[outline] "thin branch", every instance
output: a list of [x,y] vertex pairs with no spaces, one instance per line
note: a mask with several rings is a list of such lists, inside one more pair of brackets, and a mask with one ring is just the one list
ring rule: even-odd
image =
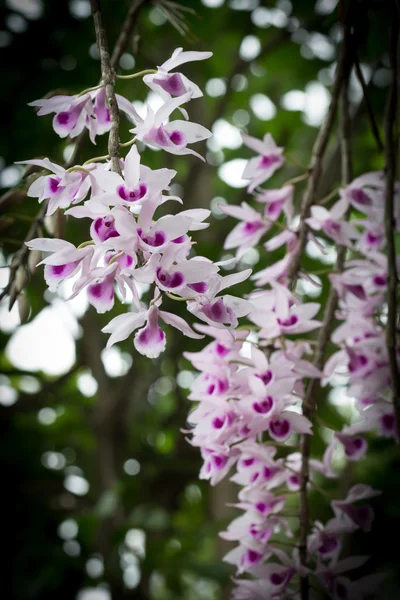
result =
[[323,159],[325,154],[333,127],[337,109],[339,96],[343,81],[349,70],[349,53],[347,49],[347,44],[343,42],[338,62],[331,94],[331,99],[327,114],[318,135],[313,147],[312,156],[309,169],[311,173],[308,182],[303,198],[300,211],[300,225],[298,235],[298,244],[288,269],[288,278],[290,287],[294,287],[301,264],[301,260],[307,243],[307,237],[308,227],[305,220],[309,215],[310,208],[316,202],[318,186],[322,170]]
[[390,369],[392,393],[396,419],[397,441],[400,442],[400,376],[398,368],[396,354],[397,338],[396,334],[397,324],[397,281],[396,254],[394,234],[395,230],[394,205],[394,191],[396,167],[396,147],[394,131],[397,113],[397,93],[398,59],[397,53],[399,33],[399,22],[395,11],[393,11],[393,26],[390,53],[390,57],[392,72],[392,81],[389,92],[387,108],[385,118],[385,164],[386,178],[385,211],[384,217],[387,249],[387,271],[388,289],[387,293],[388,315],[386,329],[386,343]]
[[28,277],[26,266],[30,251],[26,243],[38,236],[39,231],[43,224],[47,208],[47,201],[44,201],[37,216],[31,226],[22,245],[16,253],[14,254],[10,269],[9,281],[0,294],[0,300],[10,295],[9,308],[10,311],[20,293],[25,286],[19,286],[16,275],[20,269],[24,269]]
[[138,14],[142,7],[148,0],[133,0],[126,16],[119,35],[114,47],[110,61],[111,68],[116,69],[122,56],[126,49],[137,21]]
[[121,175],[121,170],[119,160],[119,110],[114,89],[115,79],[115,71],[111,65],[106,32],[103,25],[100,0],[90,0],[96,36],[96,40],[100,55],[102,78],[106,94],[106,99],[110,117],[111,125],[108,143],[108,151],[111,161],[112,170]]
[[[350,29],[347,25],[344,35],[342,62],[344,68],[339,95],[340,106],[339,123],[341,158],[342,184],[347,185],[351,182],[352,174],[350,133],[351,126],[348,96],[348,82],[351,69],[352,59],[349,55],[351,51]],[[307,565],[307,539],[310,519],[308,501],[309,463],[311,447],[310,435],[304,435],[301,439],[302,464],[300,474],[300,526],[299,549],[300,561],[302,565]],[[332,285],[327,302],[322,325],[319,331],[313,364],[317,369],[322,370],[325,362],[325,351],[331,334],[338,298],[335,289]],[[303,415],[311,421],[314,414],[316,403],[316,395],[320,382],[316,379],[311,379],[303,401]],[[310,583],[306,575],[300,579],[300,592],[302,600],[308,600]],[[346,251],[346,246],[339,246],[337,255],[336,270],[340,272],[343,270]]]
[[[111,66],[115,70],[122,55],[126,50],[129,40],[136,25],[140,10],[149,0],[133,0],[122,26],[120,34],[117,40],[110,60]],[[73,152],[70,158],[64,166],[66,169],[76,164],[78,155],[80,154],[83,144],[87,136],[87,131],[86,127],[76,139]]]
[[368,88],[366,83],[357,57],[355,55],[354,60],[355,72],[358,79],[362,88],[364,98],[368,116],[370,123],[372,132],[376,141],[377,147],[379,152],[383,152],[384,148],[381,138],[380,134],[373,111],[368,91]]

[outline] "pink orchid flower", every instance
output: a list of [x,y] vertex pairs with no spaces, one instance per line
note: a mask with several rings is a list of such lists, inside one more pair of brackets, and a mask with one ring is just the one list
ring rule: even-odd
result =
[[249,194],[256,188],[269,179],[277,169],[283,165],[285,160],[282,156],[283,148],[277,146],[270,134],[266,134],[262,141],[242,133],[243,143],[253,150],[259,155],[249,160],[242,175],[243,179],[250,179],[251,181],[248,187]]
[[150,358],[157,358],[164,350],[166,346],[166,338],[165,334],[158,324],[158,319],[161,318],[165,323],[174,327],[181,331],[184,335],[196,339],[201,339],[203,336],[194,332],[184,319],[171,313],[159,310],[156,305],[152,305],[147,311],[131,312],[125,313],[114,318],[101,331],[112,334],[107,343],[107,349],[114,344],[127,338],[137,329],[145,324],[147,324],[135,334],[134,344],[138,352]]
[[149,105],[147,109],[147,114],[145,119],[139,118],[135,127],[129,131],[135,134],[138,139],[151,146],[162,149],[173,154],[181,155],[192,154],[203,160],[202,156],[187,146],[188,145],[211,137],[211,132],[201,125],[187,121],[178,120],[166,122],[174,110],[191,99],[193,92],[188,92],[166,102],[155,114]]
[[[144,83],[151,89],[156,92],[162,97],[164,101],[168,101],[173,97],[181,96],[186,93],[190,92],[193,98],[198,98],[204,95],[198,86],[181,73],[177,72],[169,73],[184,63],[208,59],[212,56],[212,52],[205,52],[185,51],[181,48],[177,48],[169,59],[159,66],[156,73],[143,76]],[[181,109],[185,117],[188,118],[185,110]]]

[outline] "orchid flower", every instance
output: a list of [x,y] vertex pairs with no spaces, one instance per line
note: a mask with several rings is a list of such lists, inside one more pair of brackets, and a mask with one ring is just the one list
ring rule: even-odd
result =
[[202,156],[188,147],[188,145],[211,137],[211,132],[202,126],[198,124],[180,120],[166,122],[174,110],[191,99],[193,92],[188,92],[167,102],[154,113],[148,105],[146,118],[139,120],[134,128],[130,130],[141,141],[153,147],[163,149],[168,152],[181,155],[192,154],[203,160]]

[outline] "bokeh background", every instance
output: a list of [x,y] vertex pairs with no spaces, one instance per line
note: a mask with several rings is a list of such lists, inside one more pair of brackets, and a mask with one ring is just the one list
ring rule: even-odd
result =
[[[151,361],[135,353],[131,339],[105,351],[106,336],[99,329],[124,309],[119,302],[107,315],[97,315],[83,294],[71,302],[63,301],[71,289],[71,281],[62,286],[58,295],[47,292],[40,267],[30,278],[21,302],[9,312],[6,299],[0,307],[0,471],[2,480],[3,518],[8,530],[2,562],[4,597],[20,600],[123,600],[127,598],[161,600],[222,600],[229,597],[231,570],[220,559],[229,546],[220,543],[217,534],[236,512],[224,504],[235,500],[236,487],[225,481],[214,489],[199,479],[200,455],[185,439],[186,416],[191,407],[186,395],[195,375],[182,357],[182,350],[199,350],[202,345],[169,329],[167,350],[159,359]],[[273,188],[303,172],[300,165],[309,164],[312,145],[327,109],[341,31],[336,0],[209,0],[177,1],[179,22],[171,23],[171,3],[157,0],[145,3],[118,69],[121,74],[154,67],[165,61],[176,47],[214,52],[211,60],[186,65],[184,72],[204,90],[204,97],[189,104],[190,119],[209,127],[215,135],[201,148],[207,162],[146,150],[143,161],[152,168],[173,167],[178,171],[173,191],[183,197],[185,207],[212,208],[211,228],[197,235],[197,250],[214,260],[229,257],[222,242],[235,223],[217,210],[220,202],[239,203],[247,198],[241,172],[250,152],[241,145],[240,130],[259,138],[269,131],[293,160],[271,180]],[[5,0],[0,1],[1,105],[2,127],[0,140],[1,234],[0,282],[6,286],[12,255],[22,243],[39,206],[25,195],[24,169],[13,161],[47,156],[60,164],[69,159],[74,145],[55,136],[50,117],[37,117],[27,103],[52,91],[74,94],[98,82],[100,67],[88,0]],[[383,571],[388,575],[381,598],[400,598],[398,582],[400,491],[399,457],[392,442],[371,442],[367,460],[348,467],[338,458],[339,494],[361,479],[385,492],[374,502],[377,519],[370,536],[357,535],[347,542],[347,552],[373,555],[363,573]],[[390,75],[387,51],[389,23],[388,2],[360,0],[356,23],[358,55],[376,121],[381,128]],[[383,158],[372,135],[361,85],[353,72],[350,82],[354,175],[383,167]],[[353,403],[340,379],[330,391],[320,391],[319,406],[324,422],[336,428],[354,419]],[[78,244],[88,238],[87,223],[66,221],[59,215],[44,223],[44,234],[54,234]],[[337,131],[331,139],[319,192],[321,198],[340,183],[340,158]],[[111,48],[118,37],[130,0],[101,0]],[[117,82],[117,91],[132,100],[140,113],[145,101],[157,108],[159,99],[138,80]],[[269,258],[254,248],[244,256],[239,267],[264,268]],[[92,148],[87,140],[80,151],[79,162],[106,153],[106,135]],[[312,493],[312,517],[324,519],[331,517],[323,497]],[[317,423],[313,451],[319,453],[333,432]],[[319,291],[305,284],[297,290],[305,299],[326,298],[326,286]],[[320,268],[312,242],[303,261],[312,269]],[[336,250],[328,246],[325,261],[327,267],[335,262]],[[129,140],[129,122],[122,120],[121,140]],[[296,202],[301,201],[302,184],[297,185]],[[236,293],[249,291],[245,283]]]

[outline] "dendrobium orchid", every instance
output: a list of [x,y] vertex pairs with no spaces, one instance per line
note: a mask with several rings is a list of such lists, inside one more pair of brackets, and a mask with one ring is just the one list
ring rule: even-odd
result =
[[135,134],[137,138],[150,146],[162,149],[170,153],[182,155],[192,154],[203,160],[202,156],[187,146],[188,145],[211,137],[211,132],[201,125],[187,121],[178,120],[166,122],[173,111],[191,99],[193,95],[191,91],[166,102],[155,114],[149,105],[147,108],[147,114],[145,119],[137,119],[137,123],[135,127],[129,131]]
[[283,165],[285,160],[282,154],[284,149],[277,146],[270,134],[266,134],[262,141],[248,135],[242,134],[243,143],[259,155],[249,160],[244,170],[242,177],[251,181],[248,187],[248,192],[250,193],[259,186],[269,179],[277,169]]
[[[189,92],[192,94],[192,98],[198,98],[204,95],[198,86],[181,73],[177,72],[171,74],[170,72],[185,63],[195,61],[208,59],[212,56],[212,52],[196,52],[194,51],[184,52],[182,48],[177,48],[169,59],[159,66],[155,74],[148,74],[143,77],[144,83],[151,89],[160,95],[164,101],[168,101],[173,97],[181,96]],[[186,119],[188,114],[183,109],[179,109],[185,114]]]
[[[334,600],[364,598],[369,579],[350,580],[347,573],[365,562],[366,557],[341,558],[343,535],[371,529],[374,513],[367,501],[381,493],[364,484],[353,484],[345,499],[334,497],[330,505],[334,515],[325,524],[311,515],[302,521],[300,547],[294,543],[299,527],[291,518],[298,515],[298,494],[306,498],[310,488],[321,492],[324,480],[337,478],[337,455],[355,463],[365,458],[372,433],[387,439],[396,437],[396,421],[389,392],[391,377],[384,330],[389,272],[385,248],[383,213],[385,186],[382,171],[364,174],[339,190],[339,198],[329,208],[316,203],[299,216],[295,214],[295,183],[310,176],[308,172],[276,189],[261,188],[285,162],[283,152],[268,132],[261,141],[243,132],[243,143],[256,153],[245,165],[242,178],[248,181],[249,203],[219,205],[222,213],[239,221],[225,239],[224,250],[235,250],[236,256],[216,263],[195,253],[192,235],[208,226],[209,209],[189,208],[168,213],[169,200],[183,204],[180,197],[168,194],[177,172],[167,167],[153,170],[144,164],[144,145],[180,156],[203,157],[189,146],[209,138],[212,132],[190,120],[184,105],[203,94],[196,84],[175,69],[186,63],[210,58],[210,52],[184,52],[180,47],[153,73],[147,72],[142,81],[164,101],[155,113],[149,105],[143,118],[128,99],[116,94],[117,105],[133,122],[131,147],[124,157],[97,157],[67,170],[46,158],[22,161],[49,171],[31,182],[27,195],[47,204],[47,216],[61,209],[71,219],[84,219],[88,237],[77,247],[66,240],[38,237],[27,242],[29,249],[43,252],[44,277],[53,292],[60,282],[73,277],[71,299],[84,292],[97,313],[107,313],[120,300],[129,310],[113,318],[101,331],[110,335],[106,348],[130,338],[138,353],[156,360],[166,348],[169,325],[193,340],[208,338],[205,348],[182,354],[198,373],[187,397],[193,404],[185,432],[191,445],[198,448],[203,461],[199,476],[215,486],[226,476],[239,488],[237,502],[231,503],[241,512],[220,536],[236,545],[223,559],[237,569],[233,600],[298,599],[299,578],[310,577]],[[104,85],[71,96],[55,96],[33,102],[40,116],[54,113],[53,126],[58,136],[75,138],[86,126],[92,141],[112,127]],[[299,440],[314,435],[318,401],[306,394],[313,379],[325,387],[338,375],[347,379],[347,393],[354,399],[359,418],[332,433],[321,457],[299,451]],[[299,267],[294,276],[292,268],[304,234],[323,255],[324,242],[310,230],[322,233],[347,251],[343,272],[332,272],[322,281]],[[338,299],[337,327],[329,337],[326,320],[316,320],[323,304],[307,300],[329,283]],[[223,276],[229,262],[244,261],[251,248],[268,252],[268,262],[253,275],[250,268]],[[197,322],[192,326],[180,315],[162,309],[163,302],[178,302]],[[244,297],[231,295],[225,290],[250,279],[255,287]],[[324,344],[329,345],[329,360],[319,361],[322,350],[313,332],[322,326]],[[396,229],[400,226],[400,184],[394,186]],[[186,119],[173,119],[177,109]],[[400,366],[400,348],[396,339],[397,360]]]
[[51,175],[43,175],[34,180],[28,189],[27,194],[30,197],[38,198],[40,203],[48,199],[46,214],[50,216],[59,208],[64,209],[68,208],[71,204],[79,203],[85,198],[91,186],[91,180],[89,172],[87,168],[77,169],[72,172],[68,172],[62,167],[45,158],[43,159],[20,161],[16,164],[24,164],[42,167],[52,173]]
[[[69,137],[74,138],[78,136],[86,126],[88,130],[91,141],[95,144],[95,139],[97,135],[101,135],[109,131],[111,127],[110,115],[106,103],[105,87],[100,87],[102,88],[75,96],[58,95],[33,101],[28,105],[39,108],[37,115],[41,116],[56,113],[53,119],[53,130],[62,138]],[[121,95],[116,94],[117,103],[120,110],[124,111],[127,115],[131,117],[134,109]]]
[[[380,251],[384,243],[381,223],[371,221],[371,206],[383,193],[380,174],[371,174],[340,190],[340,198],[330,209],[313,205],[307,226],[323,233],[337,243],[364,254],[364,258],[349,260],[343,273],[329,276],[339,296],[338,318],[344,321],[332,335],[332,342],[342,347],[327,362],[323,372],[303,356],[312,353],[311,344],[297,337],[318,329],[323,323],[314,319],[321,307],[317,302],[302,302],[297,291],[288,289],[287,272],[298,244],[293,206],[293,186],[287,185],[280,190],[257,189],[254,200],[265,207],[263,213],[244,201],[240,206],[220,205],[221,212],[240,220],[226,239],[225,249],[237,249],[237,258],[241,258],[248,249],[259,245],[263,237],[274,229],[276,221],[284,215],[287,227],[262,244],[269,253],[286,244],[286,256],[251,276],[258,288],[247,297],[250,309],[246,312],[253,329],[242,337],[223,302],[209,303],[201,316],[200,302],[193,305],[197,314],[212,326],[206,333],[217,336],[219,322],[233,327],[230,344],[214,342],[200,352],[184,354],[200,373],[192,385],[189,400],[199,402],[188,418],[191,429],[191,444],[200,447],[204,462],[200,475],[215,485],[226,475],[240,487],[238,508],[244,511],[220,536],[237,544],[224,559],[236,567],[238,576],[247,572],[249,579],[235,579],[234,599],[298,598],[293,578],[297,575],[317,578],[332,598],[339,599],[341,589],[357,591],[364,585],[341,576],[356,565],[358,559],[340,560],[343,536],[359,529],[369,531],[373,518],[373,508],[358,503],[379,493],[364,485],[354,485],[346,499],[332,501],[334,517],[325,524],[315,521],[307,537],[308,564],[301,564],[296,549],[291,557],[280,549],[280,541],[295,535],[285,516],[288,492],[297,493],[302,489],[302,456],[300,452],[280,454],[301,435],[313,435],[313,423],[301,413],[301,402],[305,392],[305,378],[320,379],[324,386],[338,366],[349,379],[348,393],[357,399],[362,419],[335,432],[321,460],[310,458],[307,486],[312,486],[316,477],[337,478],[333,462],[339,446],[348,461],[360,461],[369,449],[366,434],[374,430],[383,437],[394,436],[393,406],[385,399],[389,376],[382,329],[375,316],[385,298],[387,261]],[[252,192],[268,179],[283,163],[282,151],[267,134],[262,142],[243,134],[243,141],[260,155],[247,163],[242,177],[250,180],[248,191]],[[355,206],[359,210],[363,198],[358,186],[367,186],[372,199],[364,219],[345,220]],[[299,273],[310,285],[316,281],[305,273]],[[309,239],[317,240],[310,232]]]

